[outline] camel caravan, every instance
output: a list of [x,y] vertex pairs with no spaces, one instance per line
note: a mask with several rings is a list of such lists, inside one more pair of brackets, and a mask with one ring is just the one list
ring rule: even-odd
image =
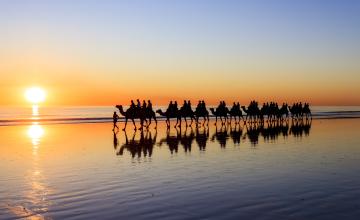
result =
[[[291,115],[292,120],[312,119],[312,116],[309,103],[302,104],[301,102],[295,103],[291,106],[285,103],[280,106],[275,102],[265,103],[260,107],[257,101],[251,101],[247,107],[241,106],[239,102],[234,102],[230,109],[227,107],[225,101],[220,101],[219,105],[215,108],[209,108],[212,115],[211,116],[215,117],[215,126],[217,123],[219,118],[222,124],[231,123],[233,118],[236,124],[240,123],[240,121],[252,123],[264,123],[265,120],[269,122],[288,120]],[[125,127],[122,129],[125,130],[129,119],[133,122],[134,128],[136,130],[135,118],[140,120],[140,128],[138,129],[149,128],[149,127],[153,119],[155,122],[155,129],[157,126],[157,122],[156,113],[165,118],[167,127],[170,128],[170,119],[176,119],[176,123],[174,127],[181,127],[182,120],[184,120],[187,127],[191,127],[194,122],[197,127],[201,123],[200,121],[202,118],[202,125],[208,124],[210,114],[206,107],[204,100],[199,101],[194,111],[191,106],[191,102],[185,100],[180,108],[177,101],[170,101],[166,111],[159,109],[154,111],[150,100],[141,102],[138,98],[136,105],[132,99],[129,108],[125,111],[122,105],[116,105],[116,107],[125,119]],[[116,124],[119,117],[115,111],[113,116],[114,122],[114,128],[118,128]],[[187,119],[191,122],[189,124]]]

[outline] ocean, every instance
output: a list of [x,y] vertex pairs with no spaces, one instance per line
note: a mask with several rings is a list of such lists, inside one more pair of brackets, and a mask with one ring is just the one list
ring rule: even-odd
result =
[[[75,123],[95,123],[112,121],[112,114],[115,110],[120,115],[117,109],[112,106],[77,106],[55,107],[27,106],[29,107],[0,107],[0,125],[19,125],[30,124],[34,122],[40,122],[43,124],[52,124]],[[360,106],[312,106],[311,108],[314,119],[319,118],[319,119],[342,118],[360,118]],[[153,110],[160,109],[165,110],[167,106],[155,106]],[[164,118],[158,115],[156,116],[161,120]],[[126,110],[129,107],[125,106]],[[207,106],[209,108],[214,106]],[[124,120],[122,117],[120,121]]]

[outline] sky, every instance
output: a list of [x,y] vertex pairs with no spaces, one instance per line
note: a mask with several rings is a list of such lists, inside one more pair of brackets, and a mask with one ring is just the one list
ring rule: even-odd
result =
[[26,103],[23,95],[26,88],[37,85],[47,91],[46,105],[103,105],[126,104],[132,99],[152,99],[154,104],[166,104],[169,100],[204,99],[210,104],[216,104],[219,100],[247,102],[251,100],[284,102],[307,101],[314,105],[360,105],[360,0],[303,0],[299,1],[277,0],[250,0],[246,1],[218,0],[146,0],[110,1],[74,0],[68,1],[0,0],[0,105],[22,105]]

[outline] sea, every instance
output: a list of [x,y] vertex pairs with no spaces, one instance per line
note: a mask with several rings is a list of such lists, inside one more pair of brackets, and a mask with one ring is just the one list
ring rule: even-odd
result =
[[84,106],[80,107],[9,107],[0,109],[0,206],[0,219],[10,220],[17,219],[154,219],[175,220],[198,219],[253,219],[257,220],[340,219],[359,220],[360,216],[360,107],[312,106],[313,120],[286,120],[281,122],[247,123],[215,124],[215,119],[211,118],[209,124],[175,127],[173,120],[169,129],[161,117],[156,128],[152,123],[148,129],[135,130],[131,122],[124,131],[124,122],[118,123],[119,129],[113,129],[111,117],[116,108],[111,106],[99,107]]
[[[21,107],[0,107],[0,125],[13,125],[30,124],[34,122],[40,122],[43,124],[84,123],[107,122],[112,121],[112,115],[115,110],[120,115],[118,110],[113,106],[71,106],[53,107],[31,106],[23,106]],[[312,106],[311,109],[313,118],[323,119],[340,118],[356,118],[360,117],[360,106]],[[166,111],[166,106],[155,106],[153,110],[161,109]],[[158,115],[156,116],[161,120],[165,119]],[[124,106],[125,110],[129,107],[128,106]],[[121,117],[120,122],[125,120]],[[207,108],[214,107],[215,106],[210,106]]]

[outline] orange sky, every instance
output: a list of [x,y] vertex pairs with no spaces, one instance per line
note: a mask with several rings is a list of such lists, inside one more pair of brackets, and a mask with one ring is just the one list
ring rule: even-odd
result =
[[[199,99],[204,99],[210,104],[216,104],[219,100],[248,102],[252,99],[283,102],[306,101],[314,105],[360,105],[360,47],[358,41],[360,37],[360,22],[353,18],[358,12],[350,5],[330,6],[326,9],[313,5],[312,12],[307,5],[272,5],[268,8],[260,6],[256,3],[245,5],[238,3],[218,5],[214,3],[205,6],[187,2],[181,3],[182,7],[175,7],[171,4],[163,4],[150,8],[144,7],[139,8],[131,3],[122,3],[106,5],[91,3],[84,10],[82,2],[76,4],[65,2],[56,4],[18,4],[4,3],[0,4],[0,35],[3,39],[0,43],[0,105],[25,105],[24,92],[27,87],[38,86],[44,88],[48,95],[44,105],[103,105],[126,104],[131,99],[152,99],[155,105],[165,104],[170,100],[190,99],[194,102]],[[194,16],[187,17],[182,15],[190,13]],[[138,11],[137,16],[129,12]],[[280,7],[288,7],[286,12]]]

